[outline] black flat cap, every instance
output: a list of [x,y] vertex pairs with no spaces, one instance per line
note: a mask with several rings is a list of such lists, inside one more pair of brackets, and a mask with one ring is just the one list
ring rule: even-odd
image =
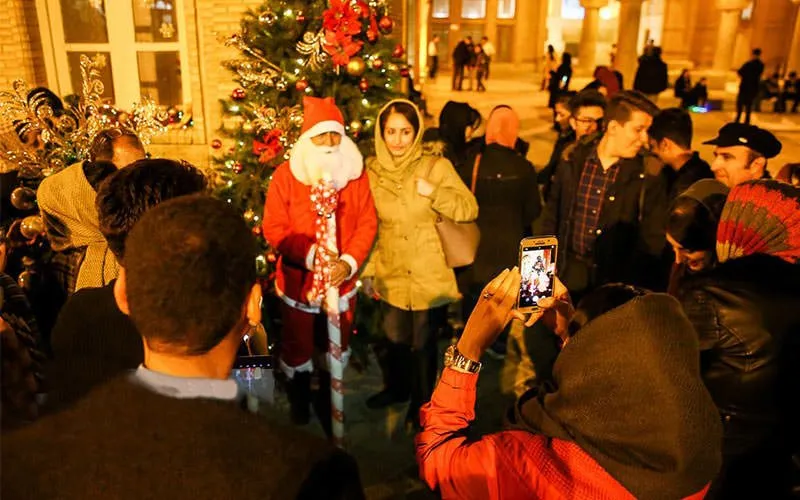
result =
[[776,156],[780,153],[782,146],[781,142],[769,131],[753,125],[737,123],[728,123],[719,130],[717,137],[703,143],[721,147],[744,146],[758,153],[768,159]]

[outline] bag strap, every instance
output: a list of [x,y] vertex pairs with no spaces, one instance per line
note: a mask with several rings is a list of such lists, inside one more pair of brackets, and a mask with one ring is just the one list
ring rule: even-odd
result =
[[474,195],[476,190],[477,178],[479,170],[479,166],[481,158],[481,154],[479,152],[476,156],[472,172],[471,191]]

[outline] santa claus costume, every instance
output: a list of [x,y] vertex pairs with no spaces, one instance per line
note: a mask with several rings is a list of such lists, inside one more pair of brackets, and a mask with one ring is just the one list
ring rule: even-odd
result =
[[[276,290],[282,301],[283,328],[280,367],[288,379],[288,391],[294,423],[303,424],[309,422],[312,401],[310,383],[312,373],[316,367],[320,382],[319,390],[313,402],[315,411],[324,429],[330,434],[330,377],[324,354],[328,349],[327,321],[318,301],[311,297],[315,263],[319,267],[317,233],[318,214],[312,199],[312,189],[324,180],[332,181],[338,198],[335,212],[338,253],[333,262],[345,262],[351,271],[339,288],[341,347],[345,364],[349,353],[348,344],[355,304],[357,272],[369,255],[377,233],[377,217],[368,179],[364,171],[362,156],[353,141],[345,135],[343,115],[331,98],[304,97],[304,118],[301,135],[293,147],[289,160],[276,169],[269,186],[264,213],[263,234],[270,245],[279,252],[276,277]],[[314,145],[312,138],[332,132],[341,136],[341,144]]]

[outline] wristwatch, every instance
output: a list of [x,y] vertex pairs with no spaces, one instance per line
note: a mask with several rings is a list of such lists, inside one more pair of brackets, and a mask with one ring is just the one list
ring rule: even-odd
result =
[[466,357],[459,352],[455,344],[451,344],[445,352],[444,361],[444,366],[453,368],[468,373],[477,374],[480,370],[482,366],[482,363],[478,361],[474,361]]

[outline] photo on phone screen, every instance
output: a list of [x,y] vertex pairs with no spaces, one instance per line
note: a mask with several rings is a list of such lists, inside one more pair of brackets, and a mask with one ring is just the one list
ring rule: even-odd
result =
[[556,260],[556,244],[542,245],[529,245],[523,244],[521,248],[520,266],[521,280],[521,286],[519,298],[519,308],[522,309],[538,307],[539,301],[543,298],[553,296],[554,281]]

